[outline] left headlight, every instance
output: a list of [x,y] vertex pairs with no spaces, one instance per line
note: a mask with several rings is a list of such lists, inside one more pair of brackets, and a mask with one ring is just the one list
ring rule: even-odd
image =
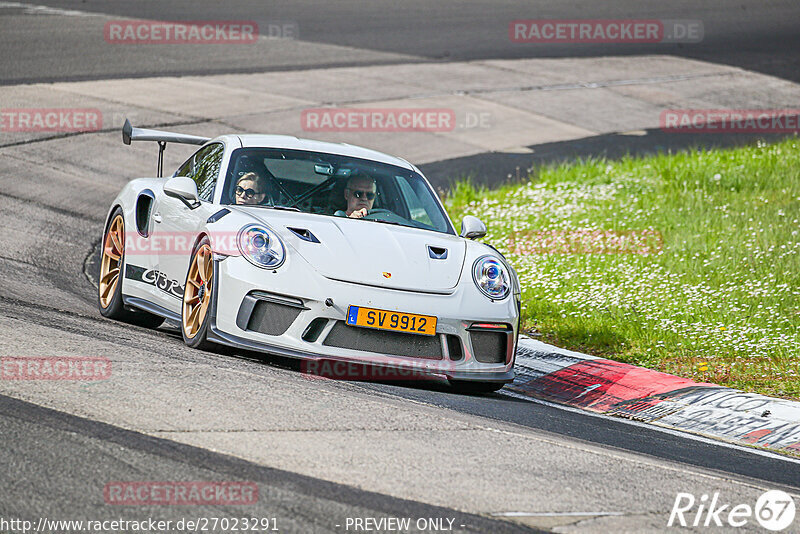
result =
[[511,290],[511,277],[509,271],[503,263],[497,258],[490,255],[479,257],[475,262],[473,268],[473,279],[476,285],[484,295],[493,300],[501,300],[507,297]]
[[259,267],[266,268],[276,268],[283,264],[285,257],[285,248],[279,237],[271,230],[262,226],[253,224],[243,227],[239,232],[237,240],[238,247],[243,256],[251,263]]

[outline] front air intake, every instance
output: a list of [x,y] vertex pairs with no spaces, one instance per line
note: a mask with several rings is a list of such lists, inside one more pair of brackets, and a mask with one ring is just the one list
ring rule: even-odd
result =
[[301,312],[308,310],[301,300],[292,297],[268,293],[261,291],[252,291],[244,297],[236,319],[237,326],[243,330],[253,331],[268,335],[276,336],[284,334],[297,318]]
[[507,361],[509,346],[513,332],[513,330],[509,325],[501,323],[473,323],[468,329],[475,359],[479,362],[484,363],[503,363]]
[[328,319],[319,317],[310,322],[301,337],[305,341],[311,343],[315,343],[324,329],[328,322]]
[[439,335],[427,336],[361,328],[349,326],[338,320],[331,331],[325,339],[322,345],[359,351],[371,352],[380,354],[439,360],[443,359],[442,346]]
[[259,300],[255,305],[252,313],[246,329],[268,335],[276,336],[284,334],[298,316],[301,310],[298,308],[264,300]]
[[451,361],[460,361],[463,357],[463,349],[461,340],[458,335],[448,334],[446,336],[448,351],[448,356]]

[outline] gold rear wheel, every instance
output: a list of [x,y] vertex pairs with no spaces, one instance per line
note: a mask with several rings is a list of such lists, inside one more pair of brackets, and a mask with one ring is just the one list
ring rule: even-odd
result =
[[115,291],[119,282],[120,273],[124,251],[124,223],[122,215],[117,215],[111,223],[104,239],[98,288],[100,305],[104,308],[108,308],[115,294]]
[[122,278],[125,262],[125,226],[122,209],[118,207],[111,214],[109,223],[102,239],[99,254],[98,307],[101,315],[110,319],[117,320],[149,328],[155,328],[161,325],[165,319],[159,316],[140,309],[126,308],[122,292],[123,288]]
[[188,274],[183,298],[182,325],[185,336],[190,339],[195,338],[203,327],[211,301],[213,282],[213,270],[212,251],[208,244],[204,243],[197,250],[192,259]]

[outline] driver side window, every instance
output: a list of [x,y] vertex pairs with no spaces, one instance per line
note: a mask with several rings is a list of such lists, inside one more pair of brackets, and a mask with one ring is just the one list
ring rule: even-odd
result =
[[185,176],[191,178],[196,182],[200,199],[206,201],[212,200],[216,182],[218,178],[224,150],[224,146],[220,143],[216,143],[202,148],[186,161],[175,174],[175,176]]

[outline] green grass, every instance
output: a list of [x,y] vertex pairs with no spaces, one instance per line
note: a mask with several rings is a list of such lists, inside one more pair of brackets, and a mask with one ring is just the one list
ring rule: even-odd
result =
[[[593,160],[533,169],[529,182],[487,190],[463,181],[453,187],[444,202],[456,222],[467,213],[481,218],[490,230],[485,240],[499,249],[517,269],[523,290],[523,326],[557,345],[692,378],[765,394],[800,398],[800,155],[800,142],[796,138],[770,145],[762,144],[737,149],[696,151],[614,161]],[[544,237],[575,236],[584,230],[651,231],[644,253],[613,253],[597,239],[574,249],[543,242]]]

